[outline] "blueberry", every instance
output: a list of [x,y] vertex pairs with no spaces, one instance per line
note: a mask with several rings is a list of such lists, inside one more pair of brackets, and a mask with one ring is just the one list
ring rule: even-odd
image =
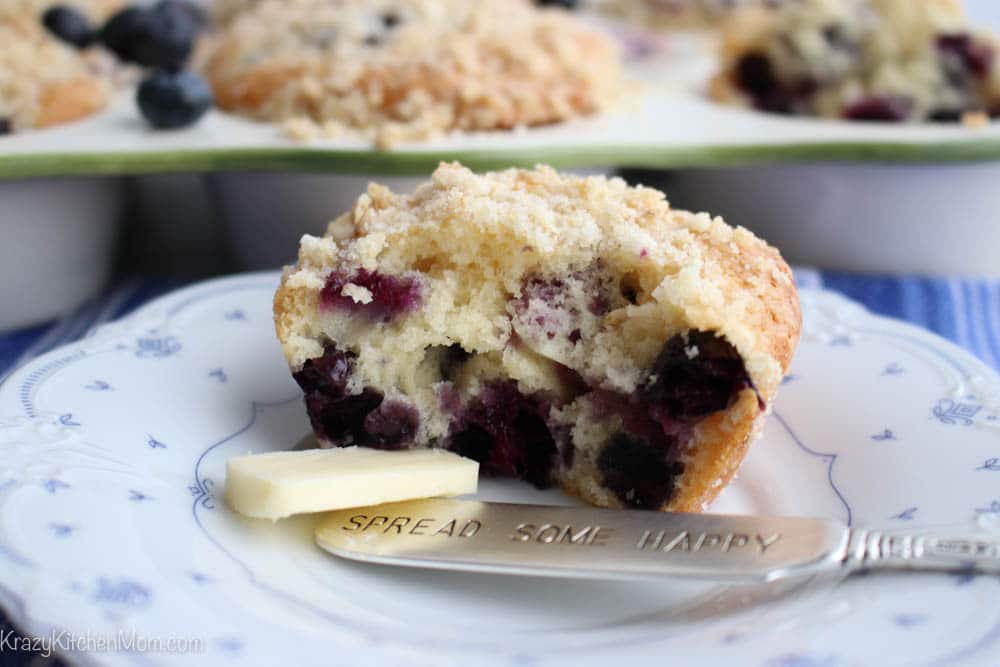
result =
[[402,448],[413,440],[419,426],[419,413],[411,406],[398,401],[384,401],[366,416],[363,423],[364,431],[372,441],[368,446],[372,446],[382,449],[395,449]]
[[365,386],[360,394],[349,394],[348,382],[353,372],[353,365],[357,355],[339,350],[334,344],[328,343],[321,357],[309,360],[293,376],[303,391],[308,414],[315,433],[335,446],[357,445],[385,449],[400,449],[412,442],[420,424],[419,415],[414,407],[399,401],[385,401],[383,393]]
[[96,35],[88,19],[78,10],[68,6],[58,5],[50,8],[42,14],[42,22],[49,31],[59,39],[78,48],[84,48],[90,45],[95,39]]
[[676,453],[655,449],[624,433],[618,433],[611,438],[608,444],[597,457],[596,464],[602,475],[602,483],[609,489],[628,507],[653,510],[660,508],[673,494],[677,477],[683,473],[684,465],[676,459]]
[[807,85],[800,93],[781,85],[774,73],[771,60],[765,55],[757,53],[752,53],[743,57],[736,65],[736,85],[753,98],[754,106],[759,110],[777,113],[791,113],[793,109],[796,95],[806,97],[812,94]]
[[473,424],[453,435],[450,441],[450,447],[461,456],[475,460],[481,464],[485,464],[489,461],[491,453],[495,445],[494,439],[489,432],[480,426]]
[[909,117],[911,110],[911,102],[906,98],[894,96],[883,96],[873,95],[861,99],[848,106],[844,112],[844,117],[850,120],[881,122],[897,122],[905,120]]
[[677,421],[690,422],[727,408],[742,389],[752,385],[740,355],[728,341],[709,332],[691,331],[687,337],[673,336],[663,347],[654,365],[652,374],[656,380],[641,390],[641,399],[656,406],[656,412]]
[[941,108],[932,111],[929,113],[928,118],[931,122],[944,123],[956,123],[961,121],[964,111],[948,108]]
[[[611,437],[595,462],[602,475],[602,483],[627,506],[646,509],[657,509],[672,496],[676,477],[683,472],[683,465],[678,459],[678,453],[693,435],[692,428],[706,416],[728,408],[742,390],[754,387],[738,352],[726,339],[708,331],[691,330],[685,335],[672,336],[664,345],[650,371],[650,381],[630,396],[599,390],[593,391],[591,400],[597,415],[615,415],[621,419],[621,430]],[[760,401],[761,411],[767,407]]]
[[387,12],[381,15],[381,20],[382,24],[385,29],[390,30],[398,26],[402,21],[401,17],[396,12]]
[[307,391],[305,397],[307,411],[316,434],[336,446],[347,446],[352,445],[373,446],[377,444],[366,434],[366,423],[368,416],[380,406],[383,400],[383,394],[367,387],[361,394],[337,396]]
[[536,0],[536,5],[543,7],[551,6],[554,7],[559,7],[571,10],[576,8],[578,4],[578,0]]
[[351,394],[348,390],[348,382],[353,372],[355,354],[339,350],[334,344],[328,344],[321,357],[309,360],[294,375],[295,380],[303,390],[308,414],[314,430],[318,436],[338,446],[356,444],[364,439],[365,421],[369,414],[382,404],[384,395],[367,387],[359,394]]
[[151,8],[143,9],[133,7],[120,11],[111,18],[101,31],[102,42],[123,61],[136,63],[141,65],[176,70],[182,68],[192,52],[194,42],[203,25],[203,17],[186,3],[170,0],[166,0]]
[[200,119],[213,104],[214,99],[212,91],[205,79],[196,73],[187,71],[178,73],[159,70],[154,72],[141,83],[137,92],[137,103],[144,117],[154,127],[162,129],[175,129],[191,125]]
[[324,394],[333,398],[341,398],[347,395],[347,386],[353,372],[353,364],[356,357],[353,353],[340,351],[334,344],[327,344],[324,349],[324,354],[320,357],[308,360],[294,376],[295,380],[306,393],[313,392]]
[[950,55],[957,60],[961,68],[972,73],[976,78],[983,79],[988,75],[992,68],[994,57],[993,49],[988,43],[976,41],[969,33],[941,34],[937,39],[937,47],[941,53]]
[[522,394],[514,381],[496,381],[491,383],[470,403],[452,426],[453,430],[448,442],[448,447],[464,456],[480,461],[483,474],[524,479],[539,488],[547,488],[553,484],[553,471],[557,463],[557,445],[545,419],[549,410],[549,404],[539,396]]
[[134,51],[135,37],[140,32],[142,24],[148,20],[148,10],[132,7],[128,7],[114,14],[104,25],[99,34],[102,44],[122,61],[131,62],[135,61]]
[[9,134],[13,132],[13,126],[11,120],[8,118],[0,117],[0,135]]
[[772,92],[778,85],[774,75],[771,60],[765,55],[757,53],[751,53],[741,58],[736,67],[736,80],[739,87],[746,92],[757,97],[762,97]]
[[134,47],[135,61],[142,65],[172,69],[180,69],[190,56],[196,39],[203,26],[203,18],[196,10],[186,3],[175,0],[164,0],[148,11],[148,20],[140,25],[144,28],[136,37]]
[[[380,272],[361,269],[349,276],[339,272],[330,273],[320,295],[322,307],[363,313],[373,320],[380,320],[386,322],[417,309],[422,301],[422,285],[415,277],[409,276],[398,277],[384,274]],[[371,295],[371,300],[367,303],[360,303],[342,293],[343,288],[350,283],[367,289]]]
[[196,33],[200,33],[209,27],[209,18],[204,9],[193,3],[183,0],[162,0],[157,5],[158,11],[173,12],[177,12],[186,15],[188,19],[192,21],[194,25]]
[[462,348],[461,345],[454,344],[446,348],[441,358],[439,369],[442,379],[452,381],[458,370],[471,358],[471,354]]

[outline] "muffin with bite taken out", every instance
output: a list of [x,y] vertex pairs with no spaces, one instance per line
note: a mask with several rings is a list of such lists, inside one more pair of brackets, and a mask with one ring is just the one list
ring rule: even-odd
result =
[[320,238],[304,236],[297,265],[286,270],[274,302],[277,335],[295,378],[305,393],[306,410],[317,437],[327,446],[361,446],[388,449],[440,447],[480,461],[483,473],[525,480],[539,487],[558,486],[596,506],[701,511],[731,480],[759,429],[796,349],[800,328],[799,306],[791,272],[778,252],[748,232],[707,216],[672,209],[661,193],[616,179],[566,177],[546,167],[477,175],[457,164],[444,164],[413,195],[397,195],[376,184]]

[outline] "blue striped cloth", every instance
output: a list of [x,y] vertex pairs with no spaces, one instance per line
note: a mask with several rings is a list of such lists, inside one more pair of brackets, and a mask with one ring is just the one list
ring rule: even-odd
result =
[[[863,304],[871,311],[923,326],[967,349],[995,369],[1000,370],[1000,280],[991,281],[867,275],[799,269],[795,273],[802,288],[825,288],[837,291]],[[179,280],[133,278],[120,283],[97,299],[58,321],[0,335],[0,377],[34,357],[80,338],[94,327],[122,316],[151,299],[179,286]]]
[[922,326],[955,343],[979,358],[992,368],[1000,371],[1000,280],[978,280],[954,278],[929,278],[913,276],[879,276],[798,269],[795,274],[801,288],[824,288],[839,292],[867,307],[870,311]]
[[81,338],[97,326],[120,318],[150,300],[180,286],[180,282],[175,280],[146,278],[131,278],[122,281],[98,297],[59,320],[10,332],[0,332],[0,378],[35,357]]

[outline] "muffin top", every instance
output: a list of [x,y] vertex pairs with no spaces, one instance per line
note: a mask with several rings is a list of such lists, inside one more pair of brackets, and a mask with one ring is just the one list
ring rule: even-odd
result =
[[105,105],[110,92],[109,84],[95,74],[95,63],[91,56],[63,43],[47,32],[36,16],[8,16],[0,16],[0,41],[5,45],[0,51],[0,122],[6,132],[54,125],[83,117],[100,109]]
[[[414,270],[433,283],[437,298],[407,317],[426,319],[426,340],[408,331],[404,334],[407,346],[446,344],[452,323],[447,316],[459,303],[468,318],[461,343],[466,350],[502,349],[512,334],[505,306],[534,281],[592,273],[628,283],[634,302],[620,298],[621,317],[610,314],[599,321],[607,328],[579,345],[546,346],[548,353],[587,376],[588,365],[605,364],[622,369],[617,380],[623,390],[633,389],[670,335],[689,330],[715,331],[726,337],[747,360],[748,373],[764,395],[772,396],[791,357],[798,326],[797,299],[791,273],[779,253],[745,229],[731,227],[718,218],[673,209],[659,190],[628,186],[622,179],[564,176],[547,167],[476,174],[458,164],[442,164],[427,183],[408,196],[373,184],[351,212],[333,222],[324,238],[304,237],[297,266],[286,273],[284,286],[309,292],[325,285],[333,269],[347,276],[358,270],[398,276]],[[287,320],[279,316],[278,323],[292,366],[320,353],[316,344],[292,334],[294,314]],[[363,286],[344,284],[344,293],[364,300]],[[388,346],[397,333],[389,327],[380,333]]]
[[348,128],[365,131],[382,146],[450,130],[490,130],[554,122],[604,109],[613,99],[619,83],[620,67],[616,48],[608,38],[579,24],[570,13],[557,9],[540,9],[524,0],[264,0],[238,16],[225,30],[206,70],[222,107],[262,119],[313,123],[316,130],[331,135]]

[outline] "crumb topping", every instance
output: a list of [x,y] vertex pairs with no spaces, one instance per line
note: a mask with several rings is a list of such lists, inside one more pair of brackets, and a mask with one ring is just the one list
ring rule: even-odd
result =
[[615,98],[620,84],[620,63],[612,40],[586,27],[565,11],[535,8],[528,0],[381,0],[262,0],[235,18],[225,30],[206,69],[223,108],[284,124],[288,133],[302,140],[354,130],[364,133],[382,147],[453,130],[485,130],[551,123],[605,109]]

